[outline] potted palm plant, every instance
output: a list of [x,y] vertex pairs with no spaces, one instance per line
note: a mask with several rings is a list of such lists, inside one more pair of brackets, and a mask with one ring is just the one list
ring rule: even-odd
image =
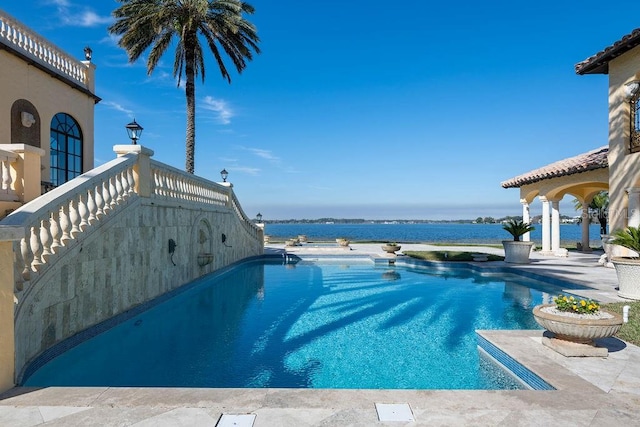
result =
[[535,229],[531,224],[520,221],[522,220],[511,219],[503,225],[503,229],[513,236],[513,240],[503,240],[502,242],[505,253],[505,262],[522,264],[529,263],[529,257],[533,243],[529,241],[520,241],[520,238],[525,234]]
[[615,256],[610,259],[615,268],[618,278],[619,285],[618,296],[636,300],[640,300],[640,257],[637,255],[640,254],[640,227],[630,226],[626,228],[617,230],[612,234],[610,242],[612,244],[621,246],[636,253],[628,256]]

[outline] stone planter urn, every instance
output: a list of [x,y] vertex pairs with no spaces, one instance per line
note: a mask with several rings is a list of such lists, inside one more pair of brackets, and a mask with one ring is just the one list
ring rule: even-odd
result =
[[344,247],[349,246],[350,242],[351,241],[345,238],[339,238],[335,240],[339,245]]
[[533,242],[529,241],[525,241],[503,240],[502,242],[504,249],[505,253],[505,257],[504,261],[508,263],[525,264],[530,262],[529,257],[533,246]]
[[636,300],[640,300],[640,259],[628,257],[612,257],[611,261],[616,270],[619,286],[618,295],[621,297]]
[[[622,317],[616,313],[611,313],[601,310],[595,314],[579,314],[555,310],[556,304],[545,304],[534,307],[533,312],[535,321],[542,327],[554,335],[550,338],[543,339],[542,343],[566,356],[607,356],[609,351],[605,348],[597,348],[594,340],[614,336],[620,329],[623,323]],[[554,343],[553,337],[558,341]]]
[[385,244],[381,246],[381,247],[383,251],[388,253],[393,254],[401,249],[401,246],[396,244]]
[[285,240],[285,246],[292,247],[297,245],[298,244],[298,240],[296,239],[289,239]]

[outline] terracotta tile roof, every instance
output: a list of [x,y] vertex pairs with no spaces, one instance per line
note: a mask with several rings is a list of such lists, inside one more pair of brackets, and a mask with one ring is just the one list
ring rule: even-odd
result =
[[509,180],[502,182],[501,185],[504,188],[518,188],[524,185],[552,178],[571,175],[601,168],[608,168],[608,146],[604,146],[595,150],[573,157],[558,161],[543,167],[518,176]]
[[579,63],[575,65],[575,72],[580,75],[589,74],[608,74],[609,62],[619,56],[639,45],[640,45],[640,28],[637,28],[612,45]]

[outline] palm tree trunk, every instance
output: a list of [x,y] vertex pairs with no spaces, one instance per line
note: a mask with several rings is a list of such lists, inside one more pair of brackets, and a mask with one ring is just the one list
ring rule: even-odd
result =
[[194,49],[189,41],[185,41],[185,68],[186,84],[185,88],[187,113],[186,130],[186,173],[194,174],[195,133],[195,60]]

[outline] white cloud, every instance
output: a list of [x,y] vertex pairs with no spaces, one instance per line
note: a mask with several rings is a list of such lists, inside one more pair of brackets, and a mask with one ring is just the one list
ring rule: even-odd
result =
[[104,16],[99,15],[90,8],[85,7],[80,11],[73,10],[77,7],[67,0],[52,0],[48,3],[56,5],[59,17],[59,22],[65,26],[86,27],[92,27],[112,23],[113,19],[110,15]]
[[70,4],[68,0],[50,0],[48,3],[61,7],[66,7],[70,6]]
[[87,10],[73,17],[77,22],[77,25],[83,27],[91,27],[100,25],[105,24],[110,24],[113,20],[111,16],[100,16],[94,12],[89,10]]
[[255,176],[259,175],[261,169],[257,168],[249,167],[238,166],[234,166],[229,168],[228,167],[229,172],[237,172],[244,173]]
[[103,101],[101,104],[109,108],[125,113],[131,117],[133,117],[133,111],[128,109],[124,107],[120,104],[110,101]]
[[233,112],[226,102],[227,101],[215,99],[210,96],[206,96],[203,100],[201,105],[203,109],[210,111],[216,112],[216,119],[219,123],[226,124],[230,124],[233,116]]
[[279,161],[280,159],[272,154],[272,152],[268,150],[259,149],[255,148],[249,148],[248,150],[253,153],[257,156],[271,161]]
[[102,38],[99,42],[101,44],[105,44],[114,46],[118,47],[119,45],[118,44],[120,40],[122,37],[121,35],[113,34],[109,33],[107,36]]

